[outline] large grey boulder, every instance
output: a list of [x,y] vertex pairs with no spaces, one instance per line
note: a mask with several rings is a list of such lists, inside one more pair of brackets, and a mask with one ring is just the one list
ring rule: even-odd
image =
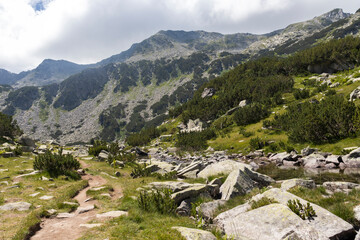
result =
[[[311,203],[311,205],[316,212],[316,216],[313,220],[309,221],[303,221],[303,225],[305,223],[315,229],[320,233],[324,235],[329,239],[353,239],[355,236],[355,231],[352,225],[323,208],[315,204]],[[268,198],[273,199],[283,205],[287,206],[289,200],[297,199],[303,204],[307,204],[308,202],[290,193],[277,188],[274,188],[267,191],[252,198],[252,200],[256,201],[264,197]]]
[[347,182],[324,182],[323,185],[325,189],[331,192],[343,192],[348,193],[353,189],[360,189],[360,185],[355,183]]
[[214,218],[214,215],[217,209],[221,206],[225,204],[227,202],[224,200],[214,200],[214,201],[203,203],[197,208],[197,210],[200,216],[202,216],[205,220],[210,221]]
[[217,238],[211,233],[207,231],[197,229],[181,227],[171,227],[181,233],[182,236],[187,240],[216,240]]
[[243,213],[235,217],[227,219],[217,223],[217,225],[229,238],[240,239],[246,238],[252,240],[283,240],[290,235],[294,236],[295,233],[297,237],[301,237],[296,239],[307,240],[329,240],[326,236],[317,231],[314,227],[308,224],[297,215],[291,211],[288,207],[281,204],[272,204],[247,212]]
[[216,176],[217,175],[222,174],[226,175],[231,173],[233,170],[238,169],[243,169],[246,167],[250,169],[251,169],[251,166],[247,164],[242,163],[231,160],[224,160],[226,161],[217,162],[213,164],[211,164],[207,166],[201,171],[198,173],[198,177],[200,178],[204,178],[206,179],[212,176]]
[[211,196],[215,196],[219,193],[219,189],[217,185],[196,184],[195,184],[192,184],[194,185],[190,187],[178,192],[172,194],[171,197],[174,200],[175,204],[180,204],[183,200],[191,198],[197,197],[201,194],[206,193],[210,194]]
[[24,202],[15,202],[13,203],[8,203],[4,205],[0,206],[0,210],[5,211],[17,210],[18,211],[26,211],[30,209],[31,205],[30,203]]
[[244,195],[248,193],[253,189],[256,187],[259,187],[259,184],[251,179],[245,172],[239,169],[237,169],[230,173],[223,185],[220,187],[221,199],[224,200],[229,200],[229,199],[239,195]]
[[213,88],[204,88],[204,89],[201,96],[202,98],[211,97],[215,94],[215,89]]
[[177,215],[182,216],[190,216],[191,212],[191,202],[189,200],[186,200],[182,201],[180,205],[178,206],[180,207],[177,207],[176,211],[175,211]]
[[173,191],[174,193],[177,192],[184,190],[194,185],[184,182],[171,181],[167,181],[165,182],[153,182],[148,185],[148,187],[153,188],[160,190],[165,189],[169,189]]
[[314,180],[298,179],[291,179],[287,180],[286,179],[283,183],[282,181],[281,188],[283,190],[288,190],[296,186],[299,186],[307,188],[312,189],[316,188],[316,184],[315,184]]
[[163,174],[171,172],[174,170],[175,166],[169,163],[160,161],[152,160],[151,163],[152,164],[146,167],[149,169],[151,169],[151,172],[160,173],[158,174]]
[[99,153],[98,158],[100,161],[104,161],[108,159],[109,157],[109,153],[107,151],[103,150]]
[[353,101],[360,98],[360,86],[358,87],[351,92],[349,101]]
[[301,155],[303,156],[307,156],[313,153],[319,152],[318,151],[318,149],[312,148],[309,147],[311,146],[307,146],[307,147],[301,150]]
[[24,146],[35,148],[36,146],[35,141],[28,136],[24,134],[20,137],[20,138],[18,142],[20,142],[18,143]]
[[343,162],[345,163],[346,167],[351,168],[359,168],[360,166],[360,148],[358,148],[352,151],[347,155],[343,156]]
[[184,168],[179,171],[178,170],[177,176],[182,177],[192,178],[196,178],[196,175],[203,167],[204,166],[201,161],[197,161],[190,164],[190,165]]
[[314,153],[302,158],[304,167],[307,168],[320,168],[325,166],[326,162],[326,161],[325,157],[319,154]]

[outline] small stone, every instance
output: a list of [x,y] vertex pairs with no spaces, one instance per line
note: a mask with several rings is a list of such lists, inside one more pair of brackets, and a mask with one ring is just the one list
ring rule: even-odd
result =
[[16,202],[14,203],[8,203],[4,205],[0,206],[0,210],[7,211],[15,210],[20,211],[26,211],[30,209],[31,205],[30,203],[24,202]]
[[46,211],[51,215],[53,215],[57,213],[57,210],[53,209],[50,209]]
[[42,187],[37,187],[36,190],[39,190],[44,191],[46,190]]
[[54,196],[49,196],[45,195],[41,197],[38,199],[45,200],[50,200],[54,198]]
[[60,213],[55,217],[58,218],[62,219],[65,218],[70,218],[75,216],[75,214],[65,213]]
[[111,198],[111,195],[108,193],[102,193],[104,194],[100,194],[100,196],[107,197]]
[[115,174],[116,177],[120,177],[121,175],[121,173],[117,171]]
[[90,229],[97,227],[99,227],[103,224],[97,223],[99,224],[81,224],[78,226],[83,227]]
[[78,204],[79,203],[71,202],[63,202],[64,205],[73,206],[77,206]]
[[2,181],[1,183],[0,181],[0,186],[3,185],[9,186],[8,185],[10,184],[6,181]]
[[127,216],[128,214],[127,212],[123,211],[112,211],[104,213],[101,214],[97,214],[96,217],[99,218],[114,218],[122,216]]
[[88,202],[93,200],[93,198],[92,197],[85,199],[84,203],[85,202]]
[[40,178],[42,181],[49,181],[49,179],[47,177],[43,176]]
[[77,213],[80,214],[93,210],[95,207],[94,205],[90,205],[88,206],[80,207],[77,209]]
[[35,197],[40,194],[40,192],[36,192],[36,193],[31,194],[28,196]]

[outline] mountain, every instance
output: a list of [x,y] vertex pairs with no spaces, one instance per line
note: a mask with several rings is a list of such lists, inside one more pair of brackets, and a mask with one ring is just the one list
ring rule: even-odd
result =
[[[64,61],[46,60],[32,71],[20,73],[24,75],[16,86],[23,84],[53,82],[53,84],[38,87],[30,86],[13,90],[9,89],[0,95],[0,108],[3,112],[14,115],[21,128],[32,137],[43,140],[52,138],[64,143],[70,143],[74,140],[86,142],[95,137],[100,137],[109,141],[123,137],[130,132],[137,132],[145,126],[157,125],[166,119],[166,115],[171,107],[180,105],[192,98],[195,91],[214,78],[242,63],[262,56],[287,55],[321,42],[350,34],[354,35],[358,34],[358,24],[360,13],[350,15],[345,13],[339,8],[328,13],[305,22],[290,25],[286,28],[262,35],[244,34],[234,34],[226,35],[201,31],[186,32],[182,31],[161,31],[140,43],[135,44],[128,50],[104,60],[94,65],[78,65]],[[75,73],[62,81],[58,80],[71,72]]]
[[4,69],[0,69],[0,84],[6,84],[11,85],[16,88],[27,86],[41,86],[54,83],[59,83],[68,77],[74,74],[78,73],[87,68],[93,67],[96,65],[81,65],[67,61],[63,60],[59,60],[45,59],[42,63],[38,65],[34,70],[24,71],[18,74],[12,73]]
[[130,49],[119,54],[112,56],[109,58],[105,59],[98,63],[100,65],[105,65],[109,63],[124,62],[133,62],[141,60],[153,60],[163,58],[172,58],[188,56],[195,52],[202,51],[215,54],[223,51],[238,52],[246,48],[252,43],[257,41],[264,36],[245,33],[242,33],[225,35],[218,33],[214,33],[202,31],[192,31],[188,32],[182,31],[172,31],[161,31],[140,43],[133,44]]

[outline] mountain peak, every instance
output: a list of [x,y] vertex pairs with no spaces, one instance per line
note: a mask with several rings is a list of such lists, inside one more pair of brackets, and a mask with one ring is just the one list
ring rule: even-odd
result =
[[315,19],[322,20],[326,20],[328,21],[335,22],[342,19],[349,17],[352,14],[348,13],[344,13],[342,8],[336,8],[326,13],[319,16],[320,17],[315,17]]

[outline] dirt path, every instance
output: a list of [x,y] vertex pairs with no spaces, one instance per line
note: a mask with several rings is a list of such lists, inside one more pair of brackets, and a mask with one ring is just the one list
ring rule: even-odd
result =
[[[77,210],[73,213],[71,213],[73,216],[66,218],[56,218],[44,219],[41,224],[41,229],[34,236],[29,239],[34,240],[72,240],[79,239],[88,228],[79,225],[84,224],[88,224],[92,220],[96,219],[96,215],[98,211],[96,208],[85,213],[81,213]],[[81,178],[85,180],[88,180],[89,186],[86,188],[80,191],[78,195],[73,198],[78,201],[80,205],[78,209],[90,207],[97,204],[97,201],[92,200],[85,202],[88,198],[86,194],[87,190],[91,188],[98,187],[102,186],[107,183],[106,179],[105,179],[100,176],[93,176],[87,174]],[[115,189],[113,193],[113,199],[121,194],[121,192]]]

